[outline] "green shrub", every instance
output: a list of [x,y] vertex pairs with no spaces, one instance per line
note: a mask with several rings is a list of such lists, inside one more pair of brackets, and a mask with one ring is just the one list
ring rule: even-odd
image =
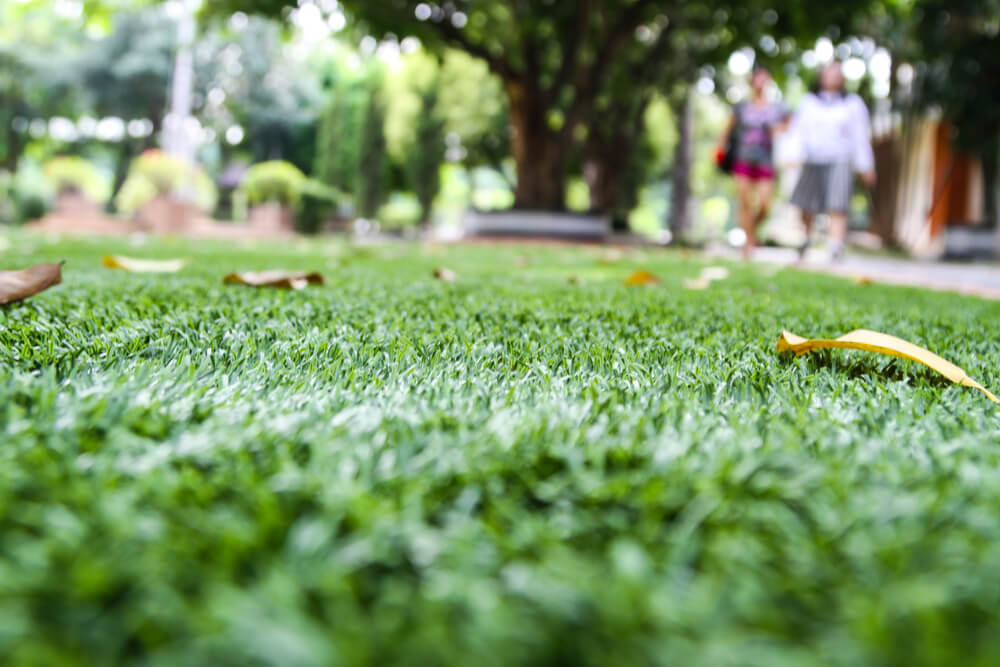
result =
[[131,216],[158,195],[182,193],[187,187],[191,188],[192,203],[205,213],[211,213],[215,208],[218,198],[218,194],[215,184],[199,165],[188,165],[184,161],[156,150],[145,152],[133,161],[130,167],[128,176],[115,198],[116,207],[119,212]]
[[20,224],[41,218],[50,210],[51,196],[44,178],[37,168],[23,167],[13,174],[4,170],[0,170],[0,224]]
[[305,180],[301,189],[301,195],[296,208],[295,224],[298,231],[307,234],[314,234],[318,232],[323,223],[331,218],[337,212],[342,196],[338,190],[313,179]]
[[241,188],[246,194],[248,202],[252,205],[267,203],[278,203],[288,206],[297,206],[308,178],[298,168],[288,162],[280,161],[269,161],[254,165],[247,170]]
[[57,195],[67,192],[76,191],[81,193],[95,203],[105,203],[109,197],[110,186],[107,180],[97,167],[87,160],[77,156],[57,156],[47,161],[43,166],[43,172],[46,180]]

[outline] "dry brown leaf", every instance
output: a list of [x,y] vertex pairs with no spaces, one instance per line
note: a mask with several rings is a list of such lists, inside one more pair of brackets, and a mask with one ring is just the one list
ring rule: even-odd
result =
[[433,277],[446,282],[451,282],[457,280],[457,274],[453,271],[447,268],[439,267],[433,270]]
[[270,271],[233,273],[228,275],[224,278],[224,284],[237,284],[258,287],[265,287],[300,290],[310,285],[324,285],[324,280],[321,274],[317,273],[293,272],[277,270]]
[[865,330],[857,330],[836,339],[806,339],[784,330],[776,345],[779,352],[791,351],[800,356],[816,349],[831,348],[843,348],[869,351],[910,360],[924,365],[939,373],[955,383],[982,391],[992,402],[1000,402],[996,397],[980,384],[968,376],[965,371],[950,362],[927,350],[909,342],[887,334]]
[[105,255],[102,262],[105,267],[139,273],[175,273],[184,268],[189,261],[185,259],[165,260],[148,260],[112,255]]
[[17,302],[28,298],[48,288],[61,282],[61,264],[39,264],[23,270],[0,271],[0,305]]
[[870,286],[874,284],[873,279],[867,276],[862,275],[854,276],[854,281],[857,285],[864,286]]
[[625,284],[627,286],[650,286],[661,285],[661,280],[655,275],[645,270],[641,270],[634,273],[626,279]]

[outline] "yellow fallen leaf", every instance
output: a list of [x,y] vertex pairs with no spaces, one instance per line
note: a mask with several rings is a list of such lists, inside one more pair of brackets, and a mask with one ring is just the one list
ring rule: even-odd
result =
[[321,274],[317,273],[293,272],[273,270],[271,271],[234,273],[227,275],[224,279],[224,284],[238,284],[256,287],[267,287],[299,290],[311,285],[324,285],[324,280]]
[[857,285],[864,286],[869,286],[873,285],[874,281],[868,276],[859,275],[854,277],[854,281]]
[[0,305],[17,302],[28,298],[48,288],[61,282],[61,264],[38,264],[22,270],[0,271]]
[[944,359],[925,349],[906,341],[890,335],[866,330],[857,330],[836,339],[806,339],[786,331],[783,332],[777,343],[778,352],[792,351],[797,355],[802,355],[816,349],[831,348],[843,348],[869,351],[910,360],[924,365],[946,377],[954,383],[982,391],[992,402],[1000,403],[999,399],[980,384],[969,377],[965,371]]
[[655,275],[645,270],[641,270],[634,273],[626,279],[625,284],[627,286],[650,286],[661,285],[661,280]]
[[447,282],[451,282],[457,279],[457,274],[453,271],[447,268],[441,267],[435,268],[432,274],[434,278]]
[[166,260],[146,260],[114,255],[104,255],[103,264],[106,268],[124,270],[129,272],[144,273],[176,273],[185,267],[189,260],[184,259]]

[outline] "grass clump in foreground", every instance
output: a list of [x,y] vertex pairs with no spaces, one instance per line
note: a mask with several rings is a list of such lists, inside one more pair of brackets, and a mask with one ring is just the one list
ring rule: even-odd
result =
[[[772,349],[781,329],[829,337],[865,326],[928,345],[995,390],[999,385],[998,303],[902,288],[862,287],[832,278],[743,266],[704,293],[679,289],[702,265],[673,253],[639,251],[608,265],[597,250],[463,247],[429,251],[416,246],[359,248],[318,241],[275,247],[168,244],[135,248],[123,241],[56,241],[14,234],[2,260],[7,267],[66,258],[64,284],[0,314],[0,661],[5,664],[406,665],[994,665],[1000,663],[1000,412],[983,398],[908,362],[849,351],[780,359]],[[262,291],[220,284],[231,269],[321,269],[329,285],[300,292]],[[175,276],[132,275],[100,268],[100,256],[108,251],[150,257],[189,256],[195,265]],[[664,287],[627,289],[621,281],[638,267],[664,278]],[[429,277],[438,264],[455,269],[460,279],[450,284]]]

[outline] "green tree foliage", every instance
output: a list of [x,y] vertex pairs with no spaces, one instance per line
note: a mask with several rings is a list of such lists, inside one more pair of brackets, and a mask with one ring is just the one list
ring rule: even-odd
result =
[[361,217],[374,218],[384,201],[388,166],[385,130],[385,107],[377,82],[372,82],[370,86],[367,105],[364,112],[360,138],[358,169],[355,184],[355,203],[356,211]]
[[920,45],[924,62],[919,83],[918,97],[923,103],[939,105],[953,122],[960,146],[978,152],[995,149],[995,143],[1000,135],[1000,88],[996,85],[1000,78],[1000,0],[917,0],[913,14],[920,19],[913,22],[916,43]]
[[360,156],[362,129],[371,89],[365,75],[353,75],[341,69],[329,95],[330,99],[319,120],[313,175],[321,182],[347,193],[355,193]]
[[409,183],[416,195],[421,209],[420,219],[423,224],[430,221],[432,204],[441,187],[440,169],[445,160],[445,122],[439,112],[437,85],[430,85],[422,91],[420,112],[416,120],[414,147],[408,154],[407,167]]
[[316,127],[323,100],[319,77],[305,61],[295,59],[289,54],[281,25],[272,21],[252,19],[238,30],[215,28],[202,41],[204,52],[213,54],[216,63],[205,69],[213,76],[201,86],[202,90],[219,89],[225,93],[224,109],[209,109],[219,117],[217,123],[224,126],[234,122],[245,128],[247,138],[245,146],[254,161],[287,160],[303,171],[312,169],[317,135]]
[[[413,0],[378,1],[345,0],[342,4],[374,34],[416,35],[431,48],[455,47],[483,61],[502,82],[514,132],[510,146],[517,166],[517,204],[523,207],[562,209],[566,180],[578,142],[593,128],[635,118],[639,113],[627,103],[609,119],[610,103],[625,96],[642,101],[650,98],[642,92],[659,85],[674,63],[696,65],[708,57],[716,58],[767,29],[799,34],[816,33],[870,0],[851,0],[804,7],[790,0],[741,2],[716,0],[692,3],[681,0],[585,0],[581,2],[525,2],[521,0],[460,0],[439,5]],[[283,0],[256,0],[239,7],[278,16],[287,3]],[[768,11],[774,15],[769,27],[761,16]]]

